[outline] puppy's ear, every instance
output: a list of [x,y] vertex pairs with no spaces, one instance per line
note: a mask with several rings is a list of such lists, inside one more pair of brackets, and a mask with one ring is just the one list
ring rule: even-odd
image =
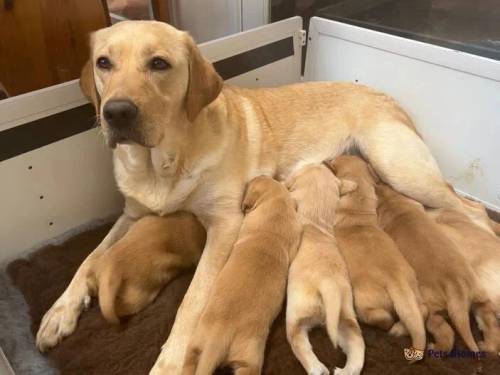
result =
[[284,181],[284,185],[287,190],[291,192],[294,190],[294,186],[296,181],[296,178],[293,174],[292,176],[288,178],[288,179]]
[[100,110],[100,97],[97,91],[95,84],[93,68],[93,62],[89,59],[85,64],[82,70],[79,82],[81,90],[86,97],[86,98],[90,100],[94,106],[97,114]]
[[243,198],[242,204],[241,205],[241,209],[244,214],[248,213],[254,209],[256,204],[256,194],[252,191],[248,189],[247,190]]
[[187,43],[189,54],[189,78],[188,87],[186,95],[186,110],[189,121],[193,122],[196,118],[202,109],[216,99],[222,89],[223,81],[210,62],[205,59],[194,41],[190,36],[186,34]]
[[337,175],[337,171],[333,160],[328,160],[330,161],[323,161],[323,164],[335,175]]
[[373,168],[371,164],[367,163],[368,169],[370,173],[370,174],[373,178],[375,183],[381,182],[380,181],[380,179],[374,168]]
[[356,190],[358,186],[356,182],[350,180],[344,179],[340,181],[339,192],[340,190],[340,196],[342,196],[350,193]]

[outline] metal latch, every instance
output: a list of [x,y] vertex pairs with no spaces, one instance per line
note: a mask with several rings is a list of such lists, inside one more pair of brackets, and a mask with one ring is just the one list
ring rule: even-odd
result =
[[306,30],[299,30],[298,35],[300,43],[301,46],[305,46],[307,41],[307,34]]

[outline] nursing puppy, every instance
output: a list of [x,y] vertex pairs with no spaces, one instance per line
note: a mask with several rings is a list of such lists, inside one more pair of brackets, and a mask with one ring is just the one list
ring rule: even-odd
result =
[[426,213],[421,204],[396,192],[387,186],[381,184],[376,187],[379,201],[378,211],[380,224],[387,233],[394,239],[402,253],[416,271],[421,292],[429,313],[426,323],[428,331],[434,336],[435,346],[438,350],[449,351],[453,348],[454,340],[454,333],[444,316],[447,311],[451,321],[470,350],[475,351],[479,350],[471,332],[469,314],[472,305],[474,312],[485,325],[479,324],[484,334],[485,342],[482,349],[495,351],[498,339],[494,339],[494,330],[497,324],[492,325],[492,319],[495,319],[491,304],[485,292],[481,287],[472,269],[458,248]]
[[172,279],[184,270],[195,267],[200,257],[206,238],[206,232],[194,215],[184,212],[178,212],[164,217],[146,216],[135,223],[123,238],[113,245],[100,259],[95,274],[94,283],[102,313],[107,320],[114,323],[118,323],[120,317],[134,314],[146,307],[157,295],[162,288]]
[[[496,307],[496,311],[500,314],[500,238],[484,230],[471,222],[469,218],[456,210],[444,209],[430,209],[426,211],[437,222],[439,226],[456,245],[458,249],[470,264],[477,275],[483,289],[487,292],[489,297]],[[475,204],[475,202],[470,201],[470,204]]]
[[[436,210],[427,210],[428,214],[435,220],[442,231],[455,243],[456,247],[470,264],[478,279],[480,286],[487,294],[489,299],[493,304],[490,308],[494,310],[498,317],[500,314],[500,239],[496,236],[484,230],[476,225],[466,216],[456,210],[442,209]],[[480,326],[484,326],[485,336],[489,331],[491,340],[485,339],[485,346],[487,346],[489,351],[494,351],[500,349],[500,333],[497,320],[489,314],[489,319],[484,321],[479,317],[475,316],[481,320]],[[476,202],[470,202],[472,205]]]
[[284,186],[268,177],[257,177],[250,182],[241,205],[245,215],[239,236],[228,260],[215,281],[213,289],[188,348],[183,374],[210,375],[218,365],[227,364],[232,366],[236,375],[260,374],[264,356],[264,351],[270,326],[280,310],[285,294],[286,282],[290,261],[294,258],[300,241],[301,229],[293,200]]
[[344,369],[335,369],[335,374],[354,375],[360,373],[363,367],[365,346],[354,310],[352,291],[346,266],[337,246],[333,233],[334,214],[340,195],[345,194],[356,187],[355,183],[347,180],[340,181],[325,165],[311,165],[303,168],[290,178],[286,184],[297,204],[297,208],[303,227],[303,233],[298,252],[290,267],[288,279],[286,321],[287,337],[294,353],[309,375],[326,375],[330,372],[318,359],[312,349],[308,337],[308,331],[315,326],[326,323],[326,329],[335,347],[337,342],[348,357]]
[[[411,334],[413,348],[421,351],[425,350],[426,338],[424,323],[425,308],[422,303],[415,273],[388,235],[379,229],[377,221],[377,199],[374,186],[378,178],[367,163],[355,156],[342,156],[330,163],[338,178],[353,180],[357,185],[357,189],[341,197],[339,203],[335,219],[335,235],[347,265],[354,293],[354,301],[357,314],[360,320],[388,331],[395,323],[395,312]],[[391,332],[397,334],[397,324]]]

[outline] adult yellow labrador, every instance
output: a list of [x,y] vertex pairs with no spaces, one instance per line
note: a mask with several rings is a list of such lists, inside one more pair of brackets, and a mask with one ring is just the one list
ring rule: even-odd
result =
[[432,155],[416,132],[408,115],[389,97],[366,87],[345,83],[303,83],[284,87],[252,90],[226,85],[209,62],[205,60],[189,35],[164,23],[148,21],[122,22],[94,33],[91,39],[91,59],[83,71],[81,81],[82,90],[94,103],[100,117],[105,140],[114,150],[114,165],[116,181],[126,200],[123,214],[102,242],[80,267],[67,289],[44,316],[37,337],[37,346],[44,351],[74,331],[80,313],[90,299],[87,277],[101,254],[124,234],[132,223],[143,215],[155,213],[161,216],[181,209],[194,213],[207,230],[207,241],[193,280],[179,309],[175,324],[151,373],[174,375],[181,372],[189,338],[205,304],[215,278],[226,261],[238,234],[242,218],[240,207],[245,184],[258,174],[284,179],[301,166],[333,158],[350,147],[357,147],[370,162],[382,179],[399,191],[431,207],[462,207],[460,200],[447,186]]

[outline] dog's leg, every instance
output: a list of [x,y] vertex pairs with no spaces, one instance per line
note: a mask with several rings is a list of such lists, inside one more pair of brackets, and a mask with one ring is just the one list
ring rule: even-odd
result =
[[37,347],[43,352],[58,344],[63,338],[69,335],[75,330],[78,319],[82,311],[89,305],[91,296],[90,280],[88,278],[92,276],[96,263],[103,252],[123,236],[134,221],[135,220],[124,214],[117,221],[107,235],[99,245],[85,260],[81,265],[65,291],[45,314],[41,322],[36,339]]
[[498,321],[495,314],[495,310],[493,304],[489,300],[486,302],[478,303],[473,306],[473,312],[479,328],[482,332],[484,341],[479,343],[480,349],[491,353],[500,353],[500,329]]
[[232,364],[234,375],[259,375],[261,372],[264,359],[264,353],[267,339],[267,335],[263,337],[255,339],[253,339],[249,342],[248,340],[239,340],[236,345],[231,348],[228,358],[228,363]]
[[223,218],[211,223],[207,231],[207,241],[202,255],[191,283],[181,305],[178,310],[175,322],[168,338],[162,349],[160,355],[150,373],[154,375],[166,374],[171,375],[181,374],[183,366],[186,349],[196,324],[207,301],[211,289],[215,279],[225,263],[237,238],[242,220],[242,214],[230,213],[225,216],[222,212]]
[[402,123],[380,123],[364,129],[356,137],[356,143],[362,153],[368,160],[383,181],[387,182],[396,190],[415,199],[428,207],[439,208],[443,207],[454,208],[462,206],[459,198],[448,186],[442,175],[436,162],[422,139],[413,131]]
[[430,312],[427,319],[426,324],[426,328],[432,335],[434,339],[435,345],[429,344],[428,348],[432,349],[448,352],[452,350],[454,343],[454,331],[448,323],[442,316],[435,312]]
[[365,322],[366,324],[374,326],[387,331],[393,326],[395,321],[393,315],[388,311],[384,309],[380,308],[356,308],[361,321]]
[[365,355],[365,344],[360,327],[356,319],[356,315],[354,311],[352,293],[350,288],[344,288],[342,300],[342,307],[340,316],[338,337],[339,345],[347,358],[344,368],[336,368],[334,372],[335,375],[359,375],[363,368]]
[[304,368],[308,375],[328,375],[329,371],[323,363],[322,364],[314,353],[308,337],[308,328],[299,319],[291,321],[287,317],[287,322],[286,326],[287,332],[287,337],[293,352]]

